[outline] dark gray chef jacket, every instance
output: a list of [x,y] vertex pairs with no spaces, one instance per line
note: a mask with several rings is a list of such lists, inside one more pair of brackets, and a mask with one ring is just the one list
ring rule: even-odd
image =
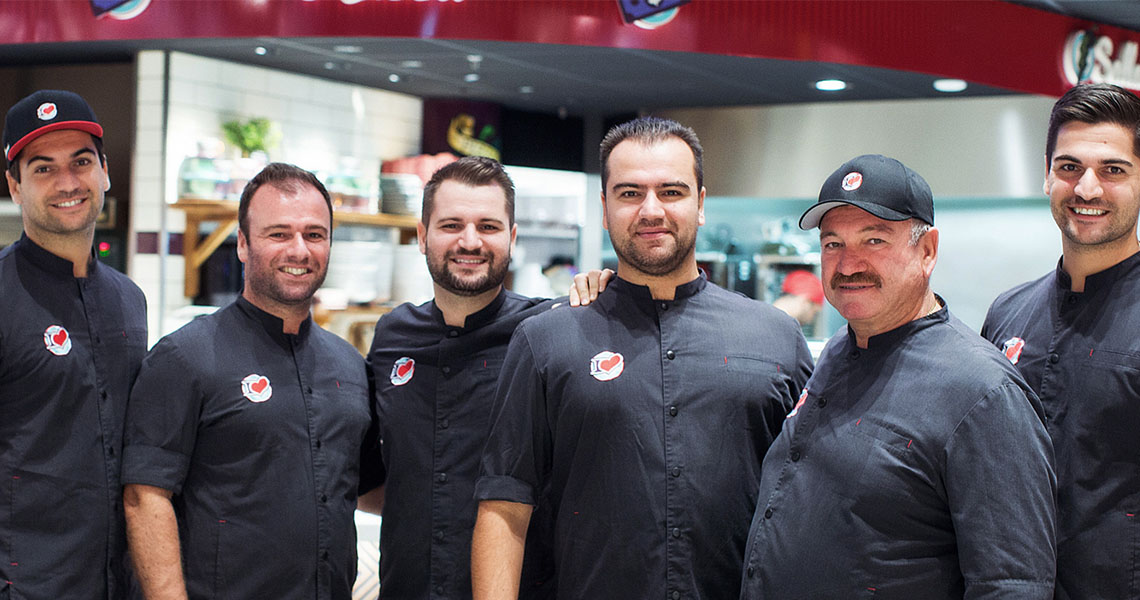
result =
[[483,459],[483,473],[475,489],[477,499],[541,504],[541,492],[547,485],[555,518],[554,548],[558,598],[729,598],[738,595],[745,539],[757,496],[761,461],[811,371],[810,355],[798,324],[779,310],[712,285],[702,276],[676,288],[675,300],[653,300],[648,288],[616,278],[596,301],[583,308],[556,308],[523,322],[512,339],[498,388],[492,431]]
[[871,338],[862,350],[848,328],[830,339],[803,394],[764,461],[760,497],[751,527],[741,599],[774,600],[821,598],[959,599],[968,598],[1051,599],[1054,569],[1055,483],[1051,447],[1037,398],[1002,355],[943,308],[937,312]]
[[1112,267],[1086,279],[1083,293],[1070,292],[1071,279],[1059,266],[1054,272],[1002,294],[991,307],[982,330],[983,336],[1004,350],[1042,400],[1056,455],[1058,484],[1057,599],[1140,598],[1140,364],[1140,253]]
[[0,252],[0,418],[0,598],[60,599],[126,598],[129,578],[119,476],[124,416],[130,389],[147,346],[145,298],[127,277],[91,257],[86,278],[74,278],[72,261],[59,258],[25,237]]
[[[386,485],[380,541],[380,598],[459,600],[472,597],[470,570],[471,541],[478,503],[472,498],[479,471],[479,460],[488,435],[494,391],[511,336],[521,320],[549,309],[557,302],[530,298],[504,290],[486,307],[467,317],[463,327],[448,326],[433,300],[418,306],[403,304],[379,320],[368,357],[381,447],[364,458],[364,490]],[[552,596],[553,587],[547,512],[539,511],[529,529],[520,596],[523,600]]]
[[354,512],[357,496],[361,450],[371,421],[364,360],[350,344],[306,320],[296,335],[284,334],[281,320],[241,298],[210,316],[201,317],[162,339],[146,357],[130,399],[123,465],[123,484],[142,484],[172,490],[189,598],[350,599],[357,568]]

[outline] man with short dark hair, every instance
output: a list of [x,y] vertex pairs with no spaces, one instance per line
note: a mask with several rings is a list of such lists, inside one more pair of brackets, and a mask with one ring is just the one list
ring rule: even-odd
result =
[[332,209],[327,189],[309,173],[291,165],[272,163],[246,185],[239,204],[238,258],[244,263],[244,289],[236,302],[161,339],[145,359],[130,400],[123,463],[124,497],[131,553],[147,599],[200,598],[349,599],[356,572],[354,509],[356,505],[360,455],[371,420],[364,361],[351,345],[313,323],[310,314],[313,295],[325,278],[330,250]]
[[1140,212],[1140,98],[1125,89],[1109,84],[1090,84],[1073,87],[1054,104],[1048,128],[1044,192],[1049,196],[1052,214],[1062,235],[1062,256],[1053,272],[1001,294],[991,307],[982,330],[982,335],[1001,348],[1043,400],[1056,455],[1058,483],[1057,599],[1133,598],[1140,594],[1140,416],[1140,244],[1137,240],[1137,219]]
[[92,247],[96,220],[110,184],[102,141],[103,130],[91,108],[81,97],[68,91],[40,90],[17,102],[7,113],[3,135],[7,182],[13,201],[21,207],[24,232],[19,241],[0,252],[0,304],[6,315],[0,322],[0,496],[0,598],[127,598],[130,579],[126,557],[119,474],[126,401],[147,344],[145,298],[128,278],[96,260]]
[[604,222],[618,257],[618,276],[597,300],[582,309],[555,308],[521,323],[511,341],[495,400],[491,431],[475,493],[480,502],[472,547],[472,577],[476,599],[515,598],[532,511],[548,508],[554,516],[554,555],[558,598],[731,598],[738,594],[746,530],[757,496],[760,462],[810,372],[810,356],[797,322],[772,307],[716,287],[698,269],[694,252],[697,229],[704,221],[700,141],[690,129],[668,119],[642,118],[614,127],[602,142]]
[[1049,599],[1052,595],[1054,568],[1055,484],[1051,449],[1039,401],[1022,378],[994,348],[950,314],[928,283],[937,259],[938,241],[931,190],[922,177],[894,159],[865,154],[842,165],[823,183],[818,202],[801,216],[801,229],[819,228],[825,297],[849,323],[828,342],[807,385],[764,460],[760,494],[749,536],[741,598],[760,599],[872,597],[938,599],[987,598]]
[[[366,456],[363,489],[376,488],[361,497],[361,509],[383,514],[380,559],[381,598],[471,598],[470,543],[477,509],[473,496],[480,455],[487,438],[492,399],[508,343],[517,325],[528,317],[548,310],[558,302],[524,297],[503,288],[516,236],[513,183],[498,161],[481,157],[464,157],[437,170],[425,187],[418,238],[436,289],[433,300],[417,306],[404,303],[378,321],[368,360],[382,445]],[[532,530],[521,598],[552,597],[553,586],[546,531],[540,525]]]

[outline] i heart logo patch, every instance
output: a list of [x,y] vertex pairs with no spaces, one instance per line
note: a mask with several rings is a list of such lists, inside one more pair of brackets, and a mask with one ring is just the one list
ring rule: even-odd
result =
[[404,385],[410,381],[414,374],[415,360],[409,357],[403,357],[394,361],[390,376],[390,380],[393,385],[398,386]]
[[796,404],[793,409],[793,410],[785,417],[789,419],[797,415],[799,410],[805,403],[809,393],[808,387],[805,387],[800,395]]
[[1018,363],[1020,356],[1026,342],[1021,338],[1017,337],[1013,337],[1003,343],[1003,351],[1006,357],[1015,365]]
[[616,353],[609,351],[602,351],[591,358],[590,365],[590,374],[599,381],[609,381],[615,379],[623,373],[624,369],[624,358],[620,353]]
[[48,351],[57,356],[67,355],[72,348],[72,344],[69,333],[63,327],[56,325],[52,325],[47,328],[44,333],[44,342]]
[[37,109],[37,117],[41,120],[47,121],[54,119],[57,115],[57,109],[56,104],[49,102],[40,105]]
[[250,374],[241,380],[242,395],[250,401],[256,403],[264,402],[270,399],[272,395],[272,387],[268,378],[258,374]]

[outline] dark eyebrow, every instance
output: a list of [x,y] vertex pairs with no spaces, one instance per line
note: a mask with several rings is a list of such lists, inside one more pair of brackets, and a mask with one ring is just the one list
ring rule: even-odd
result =
[[[1126,159],[1118,158],[1109,158],[1100,162],[1101,165],[1113,165],[1134,166],[1132,162]],[[1065,161],[1083,165],[1082,161],[1071,155],[1059,155],[1053,158],[1054,163]]]
[[[95,150],[89,147],[84,147],[74,152],[70,157],[74,159],[85,154],[95,154]],[[41,155],[36,155],[28,158],[27,163],[30,164],[35,161],[53,162],[53,159],[49,157]]]
[[667,188],[681,188],[686,190],[691,189],[689,185],[683,181],[674,181],[672,182],[663,182],[652,186],[648,186],[631,183],[617,183],[613,185],[613,189],[617,190],[625,188],[634,189],[644,189],[648,187]]
[[[892,233],[893,229],[888,223],[877,223],[863,228],[856,233],[864,234],[871,232],[877,232]],[[838,236],[838,234],[830,230],[825,231],[821,230],[820,237],[822,238],[828,236]]]

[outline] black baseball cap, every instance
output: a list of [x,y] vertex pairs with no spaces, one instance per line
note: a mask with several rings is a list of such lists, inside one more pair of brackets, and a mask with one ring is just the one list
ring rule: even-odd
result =
[[800,228],[806,230],[817,227],[826,212],[835,207],[846,204],[855,206],[885,220],[900,221],[916,218],[932,226],[934,217],[932,193],[928,184],[921,176],[895,159],[879,155],[862,155],[845,163],[829,176],[821,188],[817,203],[807,210],[801,217],[799,223]]
[[6,116],[3,134],[4,156],[10,164],[25,146],[40,136],[53,131],[69,129],[84,131],[96,137],[102,138],[103,130],[91,108],[83,98],[73,92],[58,90],[40,90],[24,98],[11,107]]

